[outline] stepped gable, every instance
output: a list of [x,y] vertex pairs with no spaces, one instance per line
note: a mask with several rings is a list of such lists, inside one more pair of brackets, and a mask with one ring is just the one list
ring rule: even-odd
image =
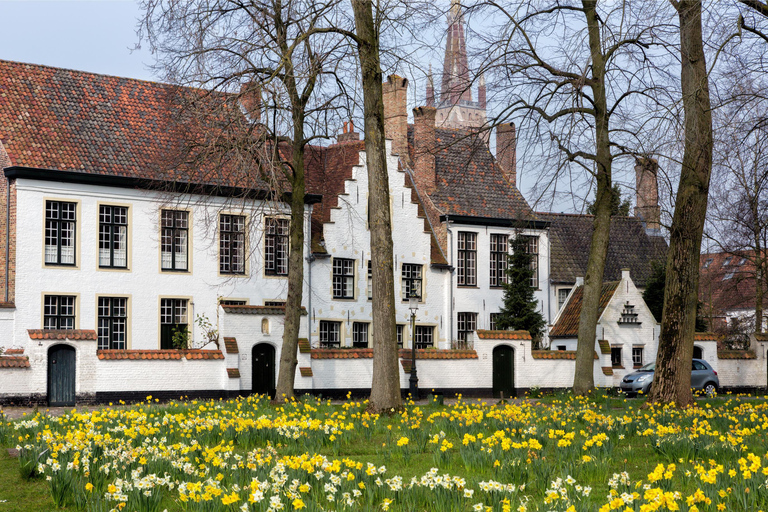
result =
[[[667,244],[663,237],[648,235],[641,219],[634,217],[626,217],[617,216],[611,218],[610,238],[603,280],[610,281],[621,279],[621,268],[629,268],[634,282],[639,288],[644,288],[651,275],[651,262],[666,258]],[[551,279],[553,283],[575,283],[577,277],[583,277],[586,273],[594,216],[590,215],[546,213],[536,212],[539,218],[550,222],[551,268]]]
[[[555,324],[550,330],[549,334],[550,338],[568,338],[577,337],[583,297],[583,286],[579,286],[573,293],[572,297],[564,307]],[[602,286],[599,304],[598,315],[598,321],[614,294],[620,281],[614,281],[612,282],[604,282]]]
[[[214,163],[207,169],[191,163],[195,155],[189,149],[193,144],[206,143],[214,139],[223,147],[234,140],[253,135],[256,126],[247,122],[233,96],[205,93],[200,90],[141,80],[0,60],[0,154],[4,146],[7,158],[0,158],[6,166],[13,166],[186,183],[238,187],[261,190],[269,188],[253,171],[254,166],[223,150],[207,156]],[[181,105],[192,101],[205,103],[205,116],[180,116]]]
[[[436,128],[436,142],[437,148],[435,154],[436,190],[428,196],[441,215],[452,215],[526,221],[536,219],[532,210],[518,189],[507,180],[481,136],[466,130]],[[413,130],[409,126],[409,142],[413,149]]]

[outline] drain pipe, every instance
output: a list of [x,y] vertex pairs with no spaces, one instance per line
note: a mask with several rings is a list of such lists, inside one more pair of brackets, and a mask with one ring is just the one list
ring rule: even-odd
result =
[[311,225],[311,217],[314,206],[310,205],[309,219],[306,226],[305,233],[309,233],[309,236],[305,236],[307,245],[307,255],[306,259],[307,265],[307,315],[307,340],[311,343],[312,321],[312,263],[315,259],[312,253],[311,244],[312,240]]
[[6,236],[5,259],[5,303],[9,303],[9,290],[10,286],[9,279],[9,271],[10,251],[9,247],[10,243],[10,196],[11,198],[10,189],[10,181],[6,176],[6,186],[7,190],[6,205]]
[[449,304],[448,327],[448,331],[449,335],[448,339],[449,345],[448,349],[452,347],[453,327],[453,311],[454,307],[453,288],[453,276],[454,272],[453,257],[453,234],[450,228],[450,218],[446,215],[446,229],[449,239],[449,256],[450,260],[449,265],[450,265],[449,272]]

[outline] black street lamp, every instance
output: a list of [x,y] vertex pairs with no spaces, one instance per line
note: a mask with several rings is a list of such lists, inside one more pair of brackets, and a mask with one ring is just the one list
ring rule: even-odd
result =
[[415,327],[415,320],[416,312],[418,309],[418,305],[419,299],[413,297],[409,299],[409,309],[411,313],[411,330],[412,360],[409,383],[409,391],[413,401],[419,399],[418,382],[416,363]]

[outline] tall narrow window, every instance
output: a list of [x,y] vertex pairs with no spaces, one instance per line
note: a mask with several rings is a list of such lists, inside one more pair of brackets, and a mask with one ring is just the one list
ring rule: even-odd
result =
[[357,348],[368,348],[368,340],[369,324],[361,322],[353,322],[353,346]]
[[334,258],[332,266],[332,278],[333,298],[342,299],[350,299],[354,298],[354,260],[350,259]]
[[501,315],[501,313],[490,313],[490,330],[499,330],[497,323]]
[[499,287],[507,283],[507,279],[508,249],[508,236],[503,234],[490,234],[490,287]]
[[373,295],[372,290],[372,285],[373,281],[372,274],[372,265],[371,260],[368,260],[367,273],[367,296],[368,300],[372,300]]
[[222,214],[220,218],[219,232],[220,238],[220,249],[219,253],[220,263],[220,273],[225,274],[245,274],[245,216]]
[[175,348],[173,342],[174,334],[187,332],[188,324],[188,316],[187,312],[188,306],[188,299],[168,299],[161,299],[161,349],[171,349]]
[[161,257],[163,270],[170,270],[183,271],[188,269],[188,212],[175,210],[162,210],[161,215]]
[[288,272],[289,223],[289,219],[284,219],[268,217],[265,222],[265,273],[268,275],[287,276]]
[[416,325],[413,336],[416,349],[425,349],[433,347],[433,335],[434,327],[430,326],[424,326]]
[[325,321],[321,320],[319,324],[319,339],[321,348],[338,348],[340,345],[340,332],[341,322]]
[[477,242],[477,234],[472,232],[459,232],[457,242],[458,247],[457,268],[457,284],[460,286],[477,286],[476,276]]
[[127,321],[127,298],[99,297],[98,302],[98,350],[111,349],[126,349]]
[[634,367],[639,367],[643,366],[643,354],[644,348],[640,346],[634,346],[632,349],[632,358]]
[[128,207],[101,205],[99,211],[99,266],[103,268],[127,268],[127,251]]
[[569,288],[562,288],[557,290],[558,298],[558,310],[562,308],[564,305],[570,293],[571,289]]
[[397,344],[398,348],[403,348],[404,334],[404,324],[397,324],[396,327],[396,336]]
[[45,236],[45,264],[60,265],[75,265],[76,245],[76,202],[46,201]]
[[63,295],[44,295],[44,318],[43,329],[75,329],[75,303],[76,297]]
[[412,298],[422,299],[422,265],[416,264],[408,264],[404,263],[402,266],[402,297],[404,301]]
[[457,338],[460,344],[466,344],[468,339],[469,334],[476,330],[476,325],[477,313],[469,312],[459,312],[457,315]]
[[530,267],[533,272],[531,279],[531,286],[536,290],[539,286],[538,274],[539,262],[539,236],[526,236],[523,238],[527,239],[526,253],[531,255]]
[[618,346],[614,346],[616,347],[611,347],[611,362],[613,367],[623,367],[622,358],[622,348]]

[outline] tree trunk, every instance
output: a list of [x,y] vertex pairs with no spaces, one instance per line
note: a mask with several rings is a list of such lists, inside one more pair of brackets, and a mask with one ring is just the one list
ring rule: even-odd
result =
[[402,406],[396,336],[395,298],[394,294],[393,257],[388,175],[384,131],[384,117],[382,75],[380,64],[378,30],[374,23],[371,0],[351,0],[354,12],[364,99],[364,122],[369,188],[368,200],[372,266],[372,314],[373,372],[369,407],[376,411],[398,409]]
[[301,318],[301,305],[303,292],[304,242],[304,199],[305,193],[304,148],[298,141],[303,141],[303,116],[294,112],[294,141],[292,154],[291,205],[291,217],[289,229],[288,289],[285,312],[284,331],[275,397],[275,401],[282,402],[295,396],[294,387],[297,362],[298,340]]
[[596,0],[582,0],[589,33],[589,43],[592,60],[592,77],[590,83],[594,96],[596,151],[596,178],[597,184],[593,230],[583,292],[582,307],[580,316],[573,388],[575,394],[581,395],[585,394],[594,387],[594,363],[595,341],[600,299],[610,231],[610,219],[612,208],[611,172],[612,156],[610,151],[609,122],[605,88],[605,61],[602,49],[599,18],[596,12]]
[[685,116],[685,145],[680,179],[670,237],[670,244],[667,259],[667,274],[662,322],[654,381],[649,398],[650,402],[673,403],[680,407],[692,405],[691,378],[692,358],[699,284],[699,256],[707,205],[712,163],[713,135],[707,72],[703,44],[700,0],[681,0],[673,3],[678,11],[680,26],[681,70],[681,86]]

